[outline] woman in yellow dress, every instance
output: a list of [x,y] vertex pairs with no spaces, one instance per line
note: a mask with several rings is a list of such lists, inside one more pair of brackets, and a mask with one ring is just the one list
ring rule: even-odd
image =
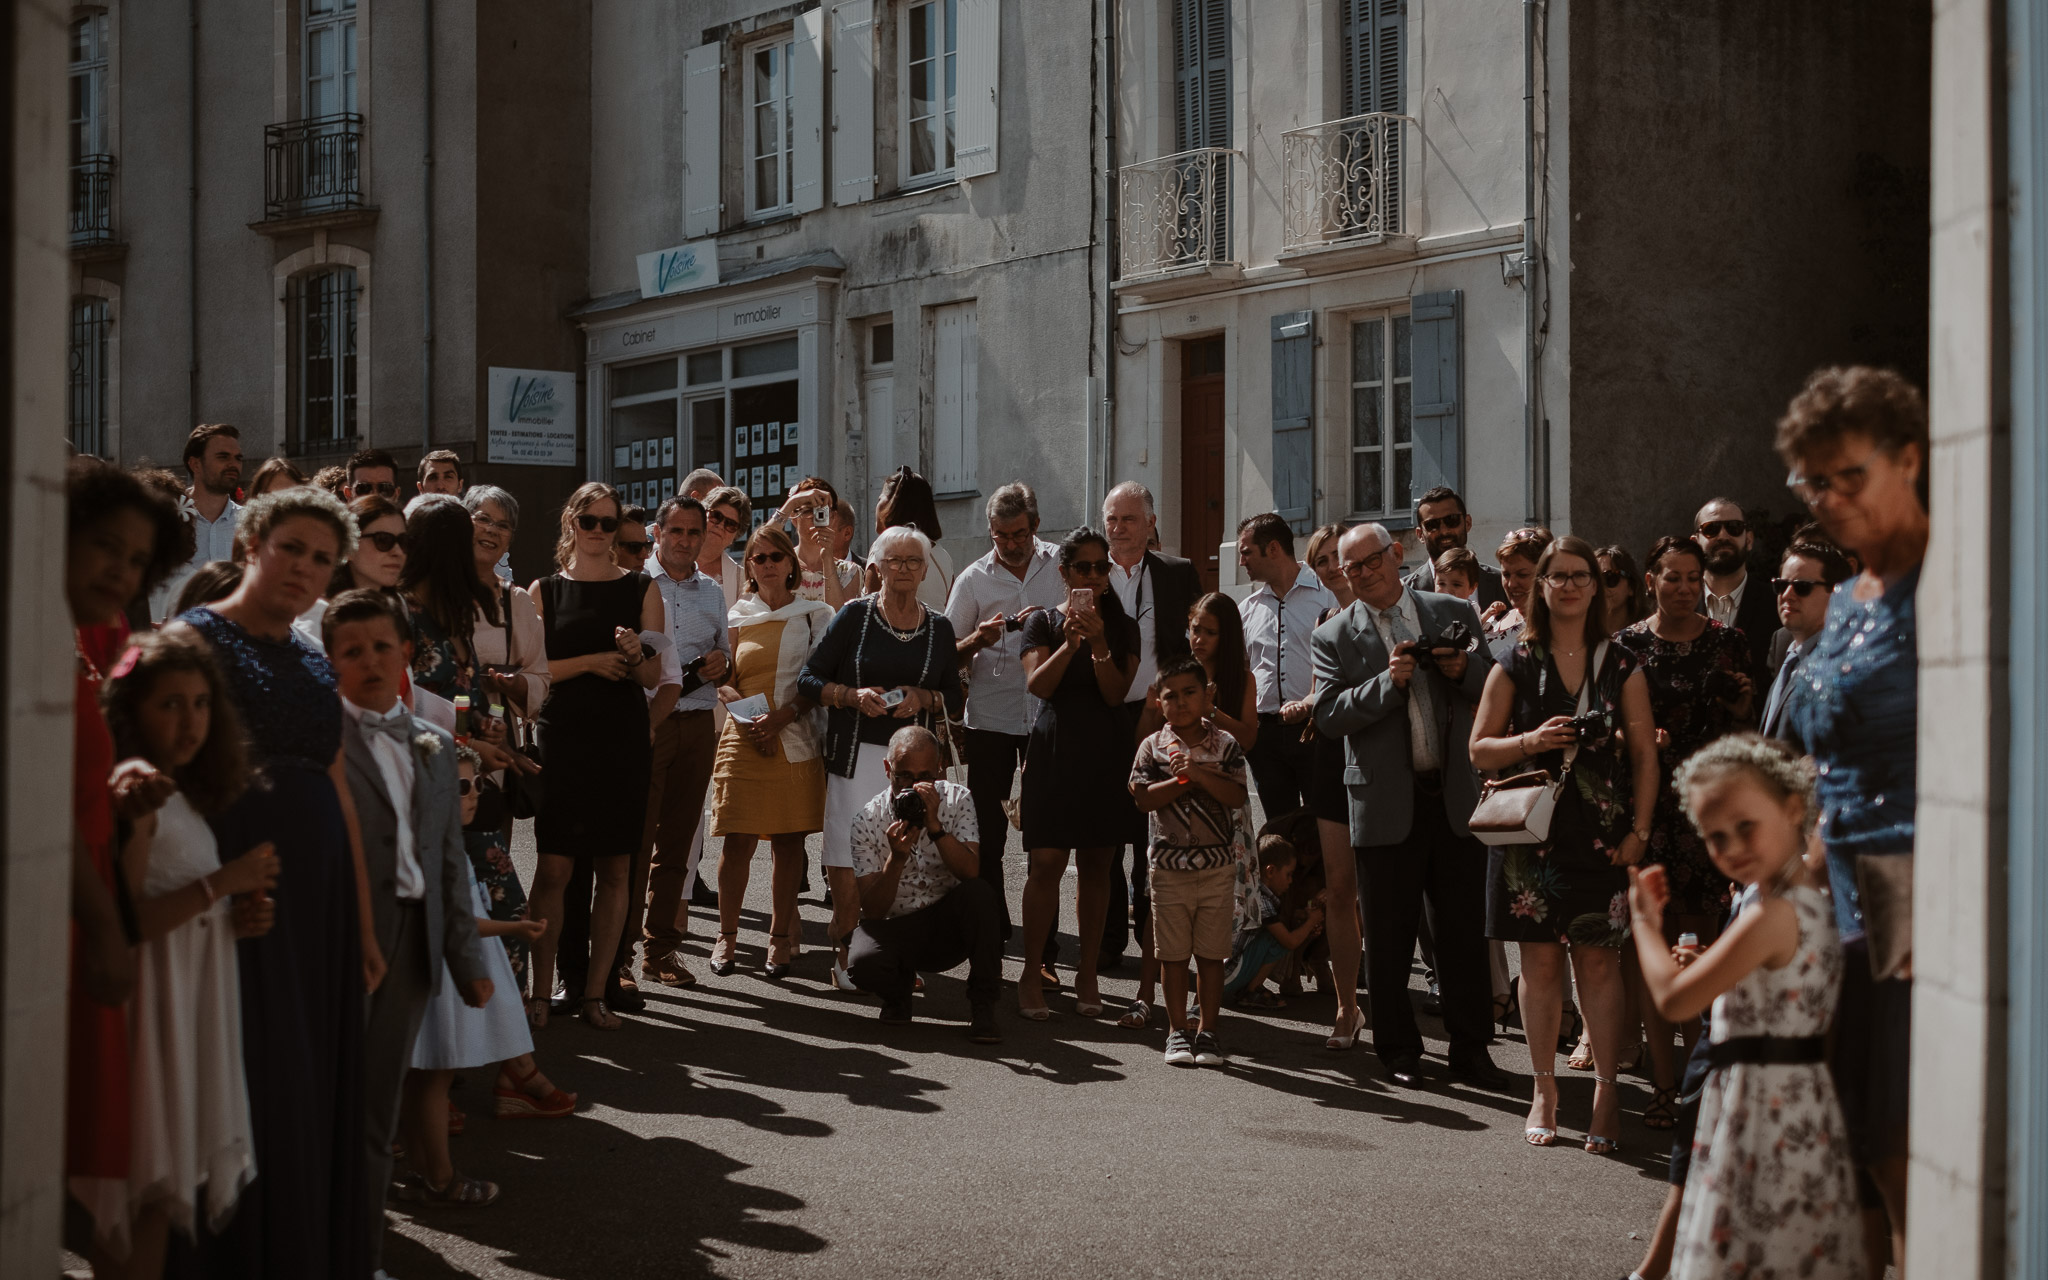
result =
[[823,602],[796,598],[800,572],[792,542],[778,526],[764,525],[750,537],[744,563],[747,591],[728,613],[734,652],[731,679],[719,696],[729,705],[760,694],[767,698],[768,712],[750,719],[729,715],[722,731],[714,764],[712,835],[724,839],[718,870],[720,931],[711,959],[711,970],[722,977],[734,969],[739,918],[754,853],[761,838],[769,839],[773,856],[772,902],[767,977],[784,977],[799,949],[801,924],[796,901],[805,865],[805,837],[823,826],[825,771],[810,716],[811,703],[796,693],[797,677],[835,612]]

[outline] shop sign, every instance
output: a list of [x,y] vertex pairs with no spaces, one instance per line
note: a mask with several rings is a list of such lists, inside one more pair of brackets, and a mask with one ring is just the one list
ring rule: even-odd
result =
[[576,373],[490,367],[488,371],[487,461],[494,464],[574,466],[577,460]]
[[719,283],[716,240],[708,239],[637,256],[641,296],[652,298],[713,286]]

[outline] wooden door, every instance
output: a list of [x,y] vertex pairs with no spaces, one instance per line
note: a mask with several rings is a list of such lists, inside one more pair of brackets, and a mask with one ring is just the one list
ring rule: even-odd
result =
[[1181,554],[1193,561],[1207,590],[1218,590],[1220,566],[1218,556],[1223,530],[1224,466],[1224,403],[1225,391],[1223,338],[1217,337],[1184,343],[1181,407]]

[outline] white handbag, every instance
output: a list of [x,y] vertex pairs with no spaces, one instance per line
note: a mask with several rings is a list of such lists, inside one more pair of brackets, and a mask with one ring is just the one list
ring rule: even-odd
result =
[[[1539,845],[1547,843],[1556,806],[1568,782],[1579,747],[1576,742],[1564,749],[1564,767],[1554,780],[1547,770],[1537,770],[1483,783],[1481,796],[1468,824],[1473,835],[1486,845]],[[1582,716],[1589,711],[1592,688],[1603,663],[1608,641],[1598,643],[1579,692],[1575,715]]]

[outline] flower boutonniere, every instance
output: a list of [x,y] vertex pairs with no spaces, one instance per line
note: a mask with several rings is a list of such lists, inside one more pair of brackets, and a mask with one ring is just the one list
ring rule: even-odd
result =
[[431,758],[437,755],[442,748],[441,738],[430,732],[422,732],[414,737],[414,745],[425,757]]

